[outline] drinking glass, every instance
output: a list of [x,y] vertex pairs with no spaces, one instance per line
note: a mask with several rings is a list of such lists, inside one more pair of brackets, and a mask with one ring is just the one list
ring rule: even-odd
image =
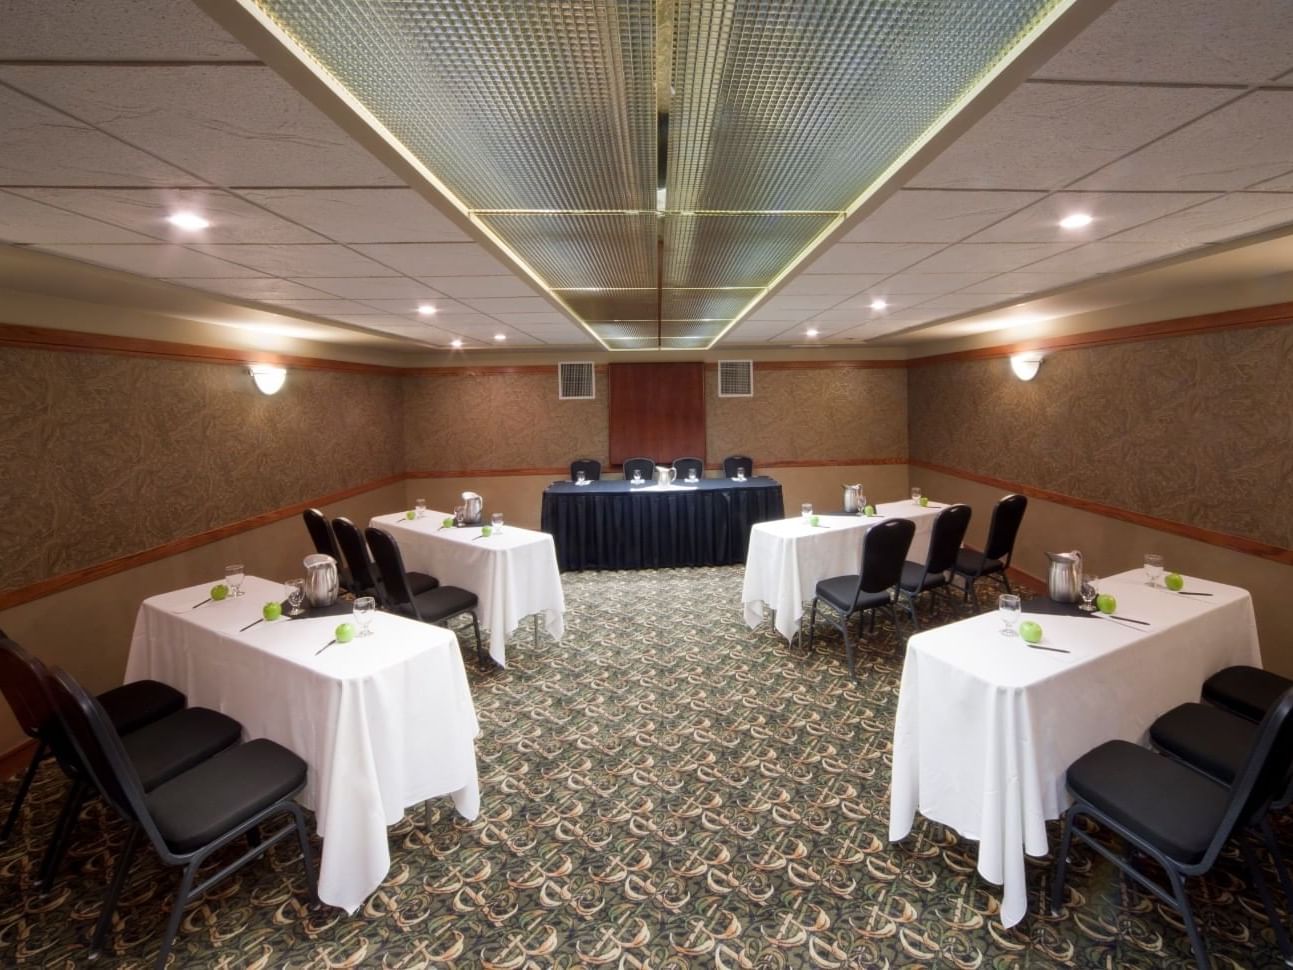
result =
[[584,471],[581,470],[576,473],[576,479],[575,477],[576,484],[581,485],[585,484],[586,480],[586,475]]
[[694,469],[689,469],[686,480],[690,483],[694,483],[698,481],[696,473]]
[[801,506],[801,515],[806,520],[812,516],[813,512],[813,507],[811,503],[803,503]]
[[299,578],[286,581],[284,585],[289,606],[288,616],[301,616],[304,612],[303,606],[305,593],[304,591],[305,583],[304,579]]
[[494,512],[491,519],[493,532],[496,534],[502,534],[504,523],[504,513]]
[[1092,612],[1096,609],[1094,602],[1098,594],[1098,578],[1095,574],[1084,572],[1081,579],[1080,593],[1082,601],[1081,610],[1087,612]]
[[225,575],[227,584],[231,590],[231,596],[236,598],[245,595],[241,592],[240,587],[245,578],[245,572],[243,564],[230,564],[225,567]]
[[920,487],[913,487],[911,490],[911,500],[914,502],[919,502],[922,493]]
[[744,466],[738,466],[737,471],[736,478],[738,481],[742,481],[746,478],[745,470]]
[[425,516],[427,509],[427,504],[425,498],[418,498],[415,502],[415,507],[416,517],[420,519]]
[[1164,570],[1163,557],[1157,554],[1146,554],[1144,558],[1144,567],[1147,578],[1147,584],[1152,587],[1160,585]]
[[1014,594],[1001,594],[998,600],[998,609],[1003,625],[1002,635],[1009,636],[1017,636],[1016,627],[1019,622],[1021,613],[1021,601],[1019,596]]
[[353,605],[353,616],[359,628],[359,637],[368,636],[372,632],[369,628],[372,616],[376,609],[375,598],[371,596],[362,596],[355,599]]
[[640,470],[635,470],[633,474],[632,483],[635,484],[641,484],[643,480]]

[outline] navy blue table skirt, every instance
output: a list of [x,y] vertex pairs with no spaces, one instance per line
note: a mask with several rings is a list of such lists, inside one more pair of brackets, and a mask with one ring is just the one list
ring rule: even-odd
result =
[[583,486],[558,481],[544,491],[542,507],[542,529],[553,536],[561,570],[628,569],[737,564],[745,561],[750,529],[757,522],[784,518],[781,484],[767,477],[756,477],[740,483],[726,479],[703,479],[697,487],[665,492],[644,492],[622,480],[599,481]]

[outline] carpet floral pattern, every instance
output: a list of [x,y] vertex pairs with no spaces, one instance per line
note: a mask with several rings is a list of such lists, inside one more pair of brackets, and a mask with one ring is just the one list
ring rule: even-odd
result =
[[[704,967],[735,968],[1012,967],[1135,968],[1194,966],[1178,916],[1088,851],[1077,847],[1064,911],[1051,917],[1043,903],[1051,860],[1030,860],[1030,916],[1011,931],[1000,926],[997,889],[976,876],[975,845],[923,819],[903,844],[887,842],[890,745],[906,634],[882,618],[859,655],[857,684],[847,679],[840,636],[823,625],[814,654],[784,642],[766,625],[750,632],[740,618],[741,568],[566,575],[567,636],[533,645],[527,625],[508,649],[508,670],[469,671],[482,730],[477,744],[483,813],[471,824],[456,816],[447,797],[415,808],[390,832],[393,866],[385,883],[354,916],[306,903],[298,855],[285,843],[188,907],[170,966],[188,968],[372,968]],[[86,945],[124,830],[96,801],[87,806],[61,879],[45,897],[34,888],[39,859],[65,789],[56,768],[45,767],[11,842],[0,848],[0,966],[69,968],[86,966]],[[1234,852],[1192,890],[1215,967],[1279,966],[1273,935]],[[151,967],[177,876],[141,851],[99,966]],[[924,615],[946,623],[956,614],[943,602]]]

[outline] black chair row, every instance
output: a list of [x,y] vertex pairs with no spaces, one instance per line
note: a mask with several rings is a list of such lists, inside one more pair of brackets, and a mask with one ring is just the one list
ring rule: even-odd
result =
[[[153,680],[131,683],[94,698],[64,671],[52,671],[13,641],[0,638],[0,687],[24,731],[37,742],[37,749],[5,825],[6,839],[11,833],[39,764],[51,753],[72,783],[40,868],[41,889],[52,886],[84,800],[92,786],[130,828],[91,940],[91,955],[100,951],[141,837],[146,838],[164,864],[184,868],[155,964],[164,968],[187,903],[295,832],[300,845],[310,899],[316,899],[315,872],[303,814],[294,799],[306,783],[307,766],[298,756],[266,738],[240,744],[242,725],[217,711],[186,707],[183,694]],[[196,886],[198,869],[214,853],[242,836],[248,836],[249,848]],[[289,823],[269,836],[262,835],[261,825],[287,814]]]
[[[1270,815],[1293,804],[1293,681],[1250,667],[1232,667],[1215,674],[1202,687],[1203,703],[1183,704],[1161,716],[1148,731],[1154,751],[1120,740],[1106,742],[1081,757],[1068,769],[1067,786],[1074,799],[1065,816],[1050,900],[1052,913],[1062,907],[1070,846],[1075,837],[1180,913],[1199,968],[1207,970],[1210,962],[1184,887],[1185,879],[1208,873],[1228,841],[1234,838],[1275,935],[1284,963],[1293,965],[1293,947],[1252,849],[1263,845],[1271,856],[1287,901],[1293,904],[1293,886],[1272,829]],[[1086,817],[1158,863],[1167,877],[1165,888],[1076,823]]]
[[[570,479],[576,480],[579,472],[583,472],[586,480],[593,481],[601,480],[602,463],[596,459],[584,458],[573,461],[570,466]],[[623,474],[626,479],[631,479],[635,471],[640,473],[643,479],[650,479],[655,475],[656,462],[649,458],[639,457],[626,460],[623,465]],[[733,455],[725,458],[723,464],[725,478],[735,478],[740,470],[747,476],[753,476],[753,460],[747,456]],[[697,478],[704,477],[704,463],[702,459],[693,457],[685,457],[674,460],[671,464],[679,478],[686,478],[690,472],[694,471]]]

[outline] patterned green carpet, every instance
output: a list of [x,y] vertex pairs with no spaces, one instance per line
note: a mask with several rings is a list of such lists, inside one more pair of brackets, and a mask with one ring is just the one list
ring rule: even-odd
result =
[[[187,909],[171,967],[266,968],[577,967],[861,968],[910,966],[1136,968],[1194,966],[1178,917],[1086,850],[1076,848],[1067,909],[1056,919],[1044,911],[1049,860],[1031,860],[1030,918],[1009,932],[999,924],[997,892],[974,873],[976,845],[925,821],[900,845],[887,843],[889,752],[904,643],[884,621],[859,657],[857,686],[846,679],[841,640],[824,626],[814,655],[787,646],[765,626],[751,633],[740,619],[741,568],[566,575],[567,633],[562,643],[531,644],[527,630],[509,650],[509,670],[470,674],[483,733],[478,742],[483,814],[470,825],[456,816],[447,798],[413,811],[391,831],[393,867],[385,884],[353,919],[333,909],[305,907],[298,857],[286,843]],[[44,768],[14,839],[0,850],[0,966],[79,968],[123,829],[94,802],[86,810],[62,878],[45,898],[33,889],[39,858],[65,787],[53,766]],[[1235,853],[1193,891],[1205,937],[1217,967],[1280,966],[1271,932]],[[141,851],[101,966],[150,967],[177,877]]]

